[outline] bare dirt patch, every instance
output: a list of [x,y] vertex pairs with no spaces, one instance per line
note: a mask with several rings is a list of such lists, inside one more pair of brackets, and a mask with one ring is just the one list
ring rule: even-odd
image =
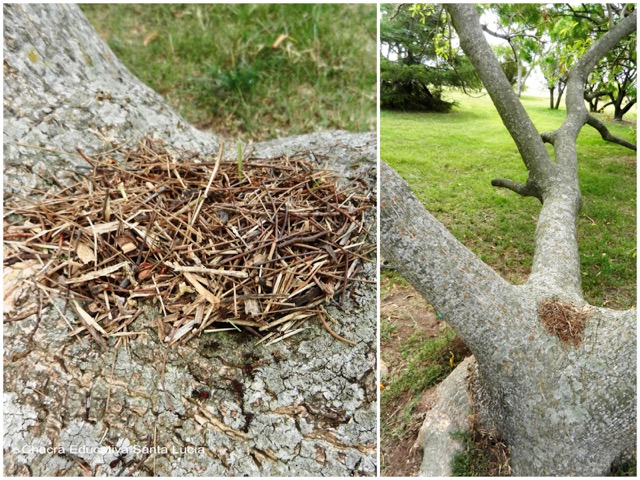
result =
[[[385,278],[382,286],[384,291],[389,292],[381,299],[381,318],[389,330],[381,337],[381,353],[382,359],[389,373],[406,367],[406,362],[402,360],[401,349],[411,336],[419,332],[424,335],[435,337],[441,334],[446,325],[437,315],[434,309],[410,286],[393,284]],[[402,423],[403,410],[413,400],[413,396],[409,391],[396,399],[381,411],[382,423],[390,427],[381,433],[381,475],[386,476],[417,476],[422,459],[422,451],[415,444],[424,415],[432,406],[431,400],[433,387],[425,391],[412,411],[409,423],[400,434],[393,434],[394,426]]]
[[[381,450],[382,476],[399,476],[403,477],[418,476],[423,454],[421,446],[417,444],[418,434],[426,414],[432,407],[435,400],[434,393],[436,387],[431,387],[424,392],[412,412],[410,423],[402,436],[382,441]],[[399,414],[403,407],[411,401],[411,395],[407,394],[394,403],[395,408],[380,413],[384,416],[388,415],[387,420],[392,420],[394,416]]]
[[389,336],[383,335],[381,342],[381,355],[384,362],[390,369],[402,367],[399,353],[402,345],[414,334],[419,331],[424,335],[435,337],[441,334],[446,325],[437,315],[436,311],[411,286],[393,284],[385,279],[382,286],[385,291],[388,287],[388,294],[382,295],[380,316],[382,321],[387,321],[393,330]]

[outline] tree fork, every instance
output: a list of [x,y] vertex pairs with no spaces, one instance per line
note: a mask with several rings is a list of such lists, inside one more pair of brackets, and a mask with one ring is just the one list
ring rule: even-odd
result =
[[535,284],[511,286],[479,260],[446,231],[425,209],[406,184],[389,166],[381,164],[381,183],[386,186],[381,192],[381,250],[403,276],[429,301],[439,310],[477,358],[477,377],[472,386],[474,399],[483,423],[497,429],[511,449],[514,475],[570,475],[603,474],[621,451],[635,444],[635,310],[620,312],[587,306],[583,300],[570,302],[579,310],[587,308],[589,313],[583,333],[577,345],[569,344],[546,328],[540,317],[540,307],[543,303],[563,296],[563,292],[550,291]]
[[[489,92],[504,123],[516,143],[532,181],[539,185],[543,201],[536,230],[535,254],[531,276],[525,285],[511,286],[458,242],[428,213],[401,178],[384,163],[381,167],[381,251],[420,293],[438,309],[477,357],[477,375],[472,387],[480,415],[499,430],[511,449],[513,472],[517,475],[600,475],[606,473],[612,463],[624,450],[635,446],[636,424],[636,356],[635,309],[623,312],[588,306],[582,297],[576,221],[582,203],[577,176],[576,137],[587,120],[582,85],[591,65],[635,27],[635,16],[623,20],[597,42],[578,63],[579,71],[571,72],[567,92],[567,119],[561,128],[550,134],[538,133],[514,93],[485,40],[473,5],[447,5],[463,48]],[[565,302],[571,310],[587,313],[575,344],[567,341],[543,321],[541,306],[550,302]],[[549,140],[554,144],[556,162],[552,161],[543,143]]]
[[446,7],[451,16],[453,24],[460,38],[460,43],[463,50],[476,70],[492,100],[505,126],[514,140],[524,162],[531,175],[538,181],[549,174],[553,167],[553,163],[537,131],[512,88],[491,48],[485,39],[479,23],[479,18],[474,5],[470,4],[447,4]]

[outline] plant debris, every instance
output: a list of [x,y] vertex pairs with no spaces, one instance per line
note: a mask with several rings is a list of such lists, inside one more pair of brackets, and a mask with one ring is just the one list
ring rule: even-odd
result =
[[[4,221],[5,265],[14,269],[29,269],[38,287],[50,301],[52,292],[65,298],[75,310],[81,325],[73,334],[86,330],[105,349],[109,337],[136,335],[129,327],[142,312],[143,300],[156,300],[162,313],[155,326],[160,339],[170,345],[189,340],[216,324],[238,330],[245,329],[271,343],[304,330],[302,323],[320,312],[322,303],[336,296],[341,302],[364,262],[375,247],[366,241],[365,211],[373,205],[372,194],[359,177],[342,189],[337,186],[337,174],[315,168],[300,155],[259,160],[253,158],[223,159],[222,146],[216,159],[204,159],[197,153],[172,149],[147,139],[131,150],[120,147],[108,153],[90,157],[77,150],[89,165],[76,183],[57,192],[34,191],[30,197],[6,204]],[[113,158],[116,152],[123,157],[122,163]],[[321,321],[334,336],[324,316]]]
[[573,343],[576,347],[580,343],[588,315],[588,310],[580,310],[570,304],[558,301],[544,301],[540,307],[539,314],[543,324],[548,332],[553,335],[559,337],[562,342],[569,343]]
[[498,477],[511,476],[510,453],[507,445],[494,430],[490,430],[481,427],[476,413],[469,417],[470,426],[467,432],[454,433],[454,436],[463,444],[463,450],[455,454],[452,463],[453,476],[471,476]]

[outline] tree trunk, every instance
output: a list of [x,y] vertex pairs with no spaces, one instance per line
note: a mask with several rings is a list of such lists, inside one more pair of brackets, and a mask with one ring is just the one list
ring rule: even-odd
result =
[[524,81],[522,73],[522,62],[519,56],[517,59],[517,79],[516,83],[517,87],[517,97],[521,97],[523,91]]
[[[376,288],[363,282],[342,310],[328,305],[327,309],[338,322],[331,328],[357,343],[354,347],[333,338],[313,319],[304,332],[272,346],[255,346],[255,338],[242,334],[216,334],[216,356],[202,349],[204,338],[167,350],[151,329],[157,313],[151,305],[138,326],[150,332],[130,340],[128,348],[116,348],[112,338],[109,351],[101,353],[89,338],[72,336],[67,320],[75,329],[79,324],[62,300],[49,301],[26,287],[19,298],[27,306],[41,304],[41,313],[31,314],[4,324],[4,474],[43,476],[69,475],[256,476],[331,476],[376,475]],[[81,161],[75,148],[91,153],[102,152],[127,142],[131,145],[148,136],[164,140],[168,145],[211,154],[219,149],[218,137],[192,128],[163,102],[160,96],[134,78],[99,38],[76,6],[70,5],[4,4],[4,136],[5,196],[28,196],[32,187],[48,189],[69,183]],[[375,189],[376,138],[374,133],[327,132],[255,144],[255,157],[263,158],[309,151],[345,176],[355,177]],[[156,453],[132,452],[120,460],[110,447],[156,448]],[[241,364],[248,353],[261,358],[251,374],[230,364]],[[212,399],[192,400],[191,391],[203,384],[212,389]],[[375,266],[371,263],[363,265],[369,279],[375,279]],[[372,211],[368,219],[370,231],[375,233],[375,215]],[[5,289],[7,276],[19,273],[5,268]],[[21,283],[28,286],[32,280],[27,276]],[[282,357],[274,362],[275,348]],[[228,154],[236,151],[234,141]]]
[[[636,359],[635,310],[620,312],[589,306],[583,299],[576,227],[576,219],[581,206],[575,140],[581,127],[589,120],[583,100],[583,85],[596,60],[635,28],[635,16],[620,23],[581,58],[570,75],[567,86],[567,121],[556,131],[543,137],[555,147],[555,161],[551,160],[541,138],[515,95],[482,33],[474,5],[447,5],[462,48],[476,69],[514,141],[530,174],[525,185],[502,178],[491,183],[524,195],[537,197],[542,203],[535,235],[535,251],[531,275],[525,285],[511,286],[464,247],[430,215],[401,178],[384,163],[381,168],[381,252],[447,320],[477,358],[477,371],[471,385],[478,413],[484,423],[500,432],[510,449],[514,475],[602,475],[621,452],[635,445],[636,405]],[[565,312],[575,335],[567,338],[553,327],[553,312]]]
[[449,234],[424,208],[411,192],[407,184],[383,163],[381,173],[381,251],[398,270],[439,311],[476,356],[479,376],[474,384],[475,403],[484,422],[501,433],[509,446],[514,474],[527,476],[550,475],[603,475],[622,451],[635,445],[635,311],[617,312],[587,306],[584,302],[572,301],[578,309],[588,309],[589,315],[582,339],[577,346],[564,342],[547,331],[541,321],[539,311],[544,302],[565,298],[564,290],[530,282],[525,286],[512,286],[506,283]]
[[549,87],[550,97],[550,109],[554,109],[554,94],[555,86],[551,87]]
[[623,117],[636,103],[637,100],[638,99],[634,98],[629,100],[629,101],[625,106],[621,108],[619,114],[614,117],[617,120],[622,121]]
[[623,108],[622,104],[626,96],[626,91],[623,87],[619,87],[617,93],[617,97],[610,93],[610,98],[612,99],[612,103],[614,107],[614,120],[622,121],[623,117],[632,107],[636,103],[635,99],[630,100]]
[[560,82],[558,86],[558,96],[554,107],[557,111],[559,108],[559,104],[560,104],[566,87],[566,83],[562,82]]

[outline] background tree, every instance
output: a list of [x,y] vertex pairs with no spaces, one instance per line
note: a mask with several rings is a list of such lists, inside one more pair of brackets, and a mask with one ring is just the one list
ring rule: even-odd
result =
[[[543,15],[550,19],[548,33],[551,42],[550,47],[541,64],[541,68],[550,90],[552,108],[558,108],[566,80],[566,75],[577,59],[581,57],[596,40],[621,18],[634,8],[632,4],[586,4],[575,6],[557,4],[543,8]],[[585,100],[589,103],[592,113],[610,105],[614,105],[614,118],[620,120],[636,102],[636,38],[635,34],[625,39],[608,52],[599,62],[589,77],[585,90]],[[599,109],[598,104],[601,97],[609,97],[611,101]],[[554,104],[553,95],[557,86],[558,98]]]
[[[425,210],[406,184],[392,169],[382,163],[381,222],[381,251],[401,273],[444,317],[475,355],[476,363],[470,379],[473,401],[482,424],[500,434],[509,446],[514,475],[597,475],[605,473],[623,451],[634,448],[636,439],[636,354],[636,310],[619,311],[591,306],[585,301],[582,291],[576,220],[582,201],[579,185],[576,137],[585,123],[598,129],[605,139],[636,149],[634,145],[610,135],[605,126],[587,112],[584,103],[584,86],[597,61],[636,29],[636,12],[620,19],[577,60],[567,75],[567,119],[560,128],[550,133],[538,133],[524,110],[483,35],[475,5],[447,5],[463,49],[477,71],[518,150],[529,175],[525,184],[498,178],[491,183],[522,195],[535,197],[543,204],[537,219],[533,265],[526,285],[510,285],[471,253]],[[544,142],[552,144],[553,160]]]
[[518,97],[522,94],[527,80],[543,48],[541,36],[546,27],[546,20],[540,5],[530,4],[493,4],[485,10],[495,15],[497,19],[497,27],[495,31],[487,25],[482,26],[483,30],[493,36],[505,40],[511,50],[515,69],[514,81],[512,82],[515,86]]
[[[560,59],[556,50],[552,47],[547,54],[543,55],[538,64],[546,82],[549,91],[550,109],[558,109],[566,86],[566,75],[568,71],[565,64]],[[554,98],[557,92],[557,98]]]
[[518,82],[518,74],[522,75],[524,69],[524,74],[525,76],[529,74],[530,70],[522,67],[516,59],[511,48],[509,46],[501,45],[494,45],[492,48],[501,65],[502,69],[510,84],[515,87]]
[[607,54],[603,60],[599,63],[589,79],[588,86],[592,93],[586,100],[593,100],[590,111],[598,111],[598,99],[606,95],[611,100],[599,109],[603,109],[610,105],[614,107],[614,120],[622,120],[624,115],[637,103],[636,81],[637,75],[637,49],[636,36],[633,35]]
[[[420,111],[448,111],[453,104],[442,99],[443,89],[450,87],[468,89],[474,89],[480,86],[478,79],[466,58],[460,55],[451,46],[452,31],[447,21],[447,15],[442,5],[429,5],[411,6],[404,4],[382,4],[381,11],[380,33],[381,37],[381,108]],[[418,16],[414,15],[415,8],[419,8],[422,14]]]

